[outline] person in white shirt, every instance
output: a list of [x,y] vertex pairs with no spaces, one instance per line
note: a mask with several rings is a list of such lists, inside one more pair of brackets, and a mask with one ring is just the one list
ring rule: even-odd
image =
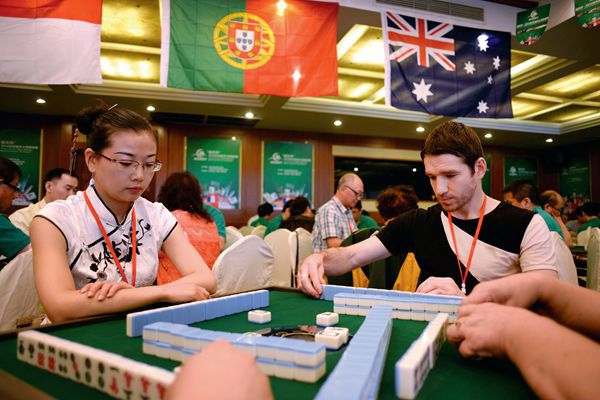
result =
[[[51,202],[35,216],[30,226],[35,281],[40,300],[50,320],[58,322],[102,314],[118,312],[159,302],[178,303],[207,299],[216,289],[216,280],[201,257],[189,242],[174,216],[160,203],[153,203],[141,197],[162,165],[157,158],[157,135],[148,121],[133,111],[104,105],[81,110],[76,119],[77,129],[87,136],[88,146],[84,153],[86,163],[95,183],[69,199]],[[158,253],[162,248],[183,278],[165,285],[155,286],[158,264]]]
[[43,180],[43,198],[39,202],[31,204],[12,213],[9,217],[10,221],[18,228],[22,230],[25,234],[29,235],[29,227],[34,216],[44,207],[48,204],[56,200],[65,200],[70,196],[75,194],[77,190],[78,181],[77,177],[71,175],[69,170],[62,168],[55,168],[47,172]]

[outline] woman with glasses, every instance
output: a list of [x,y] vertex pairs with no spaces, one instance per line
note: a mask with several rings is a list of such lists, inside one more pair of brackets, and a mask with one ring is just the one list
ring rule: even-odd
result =
[[[161,165],[157,158],[157,136],[148,121],[133,111],[103,105],[82,110],[76,118],[77,129],[87,136],[88,147],[85,151],[85,161],[95,182],[85,190],[65,200],[51,203],[35,217],[30,227],[36,285],[40,299],[50,319],[55,322],[120,311],[158,302],[178,303],[206,299],[216,288],[215,279],[203,260],[188,241],[174,216],[161,203],[152,203],[141,197]],[[162,248],[183,278],[166,285],[155,286],[158,264],[158,253]]]

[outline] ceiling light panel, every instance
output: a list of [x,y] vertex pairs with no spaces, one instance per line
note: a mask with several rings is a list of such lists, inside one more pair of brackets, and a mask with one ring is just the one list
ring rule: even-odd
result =
[[109,50],[101,50],[101,67],[103,78],[130,81],[159,83],[160,77],[160,72],[159,68],[160,62],[160,55],[134,53],[128,52]]
[[[385,55],[381,29],[372,27],[368,27],[368,29],[356,40],[354,45],[350,48],[339,58],[338,63],[339,67],[344,68],[364,69],[370,71],[379,71],[383,72]],[[355,29],[353,28],[349,33]]]
[[161,28],[159,6],[159,0],[138,0],[134,2],[126,0],[103,0],[101,37],[103,42],[126,43],[126,44],[135,45],[147,46],[160,48],[161,42]]
[[600,112],[600,108],[595,108],[578,106],[572,105],[573,106],[568,106],[555,111],[544,114],[539,115],[538,117],[533,118],[533,120],[542,120],[546,122],[562,123],[572,121],[592,115]]
[[532,90],[533,93],[570,98],[570,99],[574,99],[595,91],[600,90],[600,66],[597,65],[566,76]]

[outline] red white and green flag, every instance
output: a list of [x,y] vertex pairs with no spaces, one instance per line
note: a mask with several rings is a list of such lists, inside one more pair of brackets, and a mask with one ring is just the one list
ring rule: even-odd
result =
[[102,7],[102,0],[0,0],[0,82],[44,84],[101,83],[100,54]]
[[161,85],[194,90],[276,95],[290,97],[338,95],[337,57],[336,53],[338,4],[318,1],[295,0],[161,0],[162,24]]

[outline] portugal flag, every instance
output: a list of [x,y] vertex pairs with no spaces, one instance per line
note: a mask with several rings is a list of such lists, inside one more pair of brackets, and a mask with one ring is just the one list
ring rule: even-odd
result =
[[100,64],[100,50],[102,7],[102,0],[0,0],[0,82],[43,84],[102,83]]
[[162,30],[161,85],[194,90],[263,94],[293,97],[337,95],[337,58],[336,53],[338,4],[315,1],[293,0],[162,0]]

